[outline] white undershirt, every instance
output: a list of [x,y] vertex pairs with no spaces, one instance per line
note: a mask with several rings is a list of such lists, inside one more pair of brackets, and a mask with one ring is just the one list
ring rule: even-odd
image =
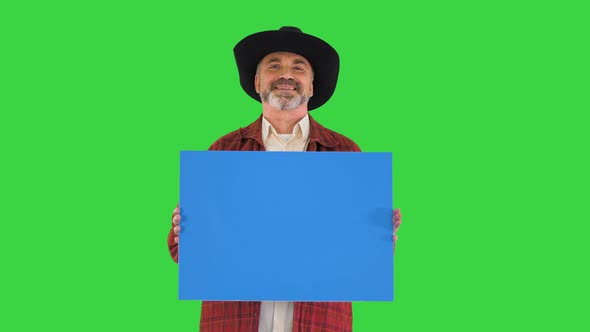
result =
[[290,134],[278,134],[269,122],[263,117],[262,122],[262,137],[266,151],[297,151],[302,152],[306,150],[309,139],[309,116],[305,115],[295,126]]
[[[263,116],[262,123],[262,137],[266,151],[298,151],[302,152],[306,150],[309,139],[309,116],[306,114],[295,126],[291,134],[278,134],[269,122]],[[259,332],[292,332],[294,304],[293,302],[287,302],[263,301],[261,304],[261,309],[259,327]]]

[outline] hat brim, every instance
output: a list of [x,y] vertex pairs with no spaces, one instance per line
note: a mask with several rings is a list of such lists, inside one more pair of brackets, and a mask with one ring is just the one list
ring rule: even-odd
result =
[[314,92],[308,103],[308,110],[312,110],[321,106],[329,100],[335,91],[339,69],[339,57],[335,49],[319,38],[301,32],[274,30],[252,34],[241,40],[234,48],[234,55],[236,60],[240,78],[240,83],[244,91],[251,97],[260,102],[260,97],[254,86],[257,65],[266,55],[276,52],[288,52],[298,54],[306,58],[310,63],[314,71]]

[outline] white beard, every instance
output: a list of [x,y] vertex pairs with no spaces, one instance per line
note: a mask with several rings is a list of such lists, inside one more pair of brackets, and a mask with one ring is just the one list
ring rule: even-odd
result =
[[285,97],[277,95],[269,90],[261,93],[260,96],[263,101],[280,110],[284,110],[286,111],[295,109],[309,100],[309,97],[304,94],[305,93],[300,93],[292,97]]

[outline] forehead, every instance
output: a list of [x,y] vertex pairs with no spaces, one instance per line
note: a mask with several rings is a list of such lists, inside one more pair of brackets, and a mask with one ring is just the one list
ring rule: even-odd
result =
[[308,60],[304,57],[298,54],[289,52],[275,52],[267,55],[259,62],[262,63],[266,63],[278,61],[280,62],[303,63],[307,65],[311,66]]

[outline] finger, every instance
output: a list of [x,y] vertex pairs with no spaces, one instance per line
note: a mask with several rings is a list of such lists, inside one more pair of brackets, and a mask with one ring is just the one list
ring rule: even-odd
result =
[[179,242],[179,238],[177,235],[174,239],[174,242],[177,243]]
[[392,221],[394,230],[394,233],[396,229],[397,230],[401,224],[401,219],[397,219],[397,218]]
[[180,215],[175,215],[172,220],[172,221],[174,225],[179,225],[180,223],[180,219],[181,221]]
[[401,213],[397,213],[399,214],[394,214],[394,215],[393,219],[395,224],[397,222],[401,224],[401,220],[402,218]]
[[175,226],[174,228],[174,232],[177,236],[178,235],[181,229],[180,226]]
[[395,243],[398,239],[398,236],[396,235],[393,236],[393,240]]

